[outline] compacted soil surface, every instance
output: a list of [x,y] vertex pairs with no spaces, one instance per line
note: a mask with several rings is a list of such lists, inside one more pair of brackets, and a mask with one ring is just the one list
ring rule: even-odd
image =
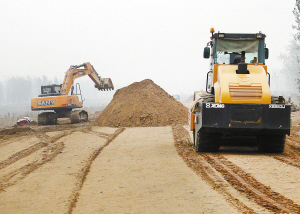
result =
[[[87,123],[72,124],[66,119],[59,120],[57,125],[50,126],[26,125],[0,130],[0,213],[40,213],[85,213],[254,213],[300,213],[300,135],[300,114],[293,111],[291,136],[287,137],[285,149],[282,154],[260,154],[254,145],[241,142],[223,145],[218,153],[197,153],[191,140],[192,134],[187,124],[187,109],[150,80],[144,80],[119,90],[112,101],[100,115],[90,115]],[[138,101],[131,101],[140,96],[142,108],[137,108]],[[172,111],[165,111],[165,105],[175,106]]]
[[92,125],[96,117],[90,119],[89,123],[77,124],[62,123],[54,126],[22,126],[15,132],[8,131],[0,140],[0,213],[300,213],[300,195],[297,190],[300,186],[300,127],[298,123],[299,117],[297,111],[293,116],[293,127],[291,136],[287,137],[286,147],[283,154],[259,154],[254,146],[223,146],[218,153],[196,153],[191,140],[191,133],[186,125],[181,125],[154,127],[103,127]]
[[233,206],[225,197],[190,168],[186,164],[178,153],[174,141],[172,126],[157,127],[116,128],[93,126],[86,124],[67,124],[39,127],[40,126],[23,127],[27,129],[5,137],[0,141],[0,207],[1,213],[197,213],[202,210],[211,213],[221,213],[226,210],[231,213],[238,213],[238,209]]

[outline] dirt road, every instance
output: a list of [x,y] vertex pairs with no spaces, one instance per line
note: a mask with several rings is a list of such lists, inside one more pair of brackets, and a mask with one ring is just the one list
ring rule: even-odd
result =
[[223,209],[230,211],[230,213],[236,213],[237,211],[227,203],[221,195],[216,192],[185,165],[175,149],[174,144],[171,127],[159,127],[155,128],[128,128],[115,139],[112,143],[107,146],[103,152],[94,162],[84,184],[73,213],[182,213],[198,213],[200,209],[210,211],[210,213],[219,212]]
[[[297,190],[300,186],[300,148],[299,125],[295,124],[292,130],[292,136],[288,137],[285,153],[278,155],[260,154],[253,148],[222,147],[220,152],[211,154],[207,153],[203,154],[196,153],[190,139],[191,133],[184,127],[180,125],[176,126],[133,128],[111,128],[91,126],[91,122],[84,124],[65,124],[48,127],[32,126],[24,130],[0,132],[0,213],[300,213],[300,195]],[[294,121],[298,121],[299,116],[294,114]]]

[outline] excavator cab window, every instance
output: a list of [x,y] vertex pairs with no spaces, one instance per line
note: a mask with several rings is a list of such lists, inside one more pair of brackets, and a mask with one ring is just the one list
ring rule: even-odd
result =
[[54,90],[53,93],[60,93],[61,86],[54,86]]
[[51,88],[49,87],[43,87],[42,85],[42,94],[47,94],[51,93]]
[[60,93],[61,85],[53,84],[51,85],[45,85],[41,86],[41,94],[58,94]]

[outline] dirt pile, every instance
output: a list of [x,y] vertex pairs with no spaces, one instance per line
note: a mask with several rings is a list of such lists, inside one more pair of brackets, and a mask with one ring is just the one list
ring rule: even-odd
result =
[[12,128],[4,129],[0,130],[0,139],[6,139],[11,137],[12,136],[22,133],[28,133],[34,130],[30,129],[32,128],[26,127],[18,127],[16,126]]
[[96,121],[96,125],[100,126],[117,127],[139,127],[162,126],[177,124],[188,124],[188,109],[157,85],[151,79],[147,79],[140,82],[136,82],[126,87],[117,90],[112,100],[106,108],[102,112]]
[[31,131],[31,128],[27,127],[12,127],[14,128],[4,129],[0,130],[0,135],[12,135],[22,132],[27,132]]

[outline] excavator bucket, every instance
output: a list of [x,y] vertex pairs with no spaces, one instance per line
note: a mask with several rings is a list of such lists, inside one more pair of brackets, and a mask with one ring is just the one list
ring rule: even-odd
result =
[[99,90],[103,91],[104,89],[104,91],[107,90],[107,91],[110,90],[114,90],[114,87],[112,82],[110,78],[101,78],[100,81],[100,85],[95,85],[95,87]]

